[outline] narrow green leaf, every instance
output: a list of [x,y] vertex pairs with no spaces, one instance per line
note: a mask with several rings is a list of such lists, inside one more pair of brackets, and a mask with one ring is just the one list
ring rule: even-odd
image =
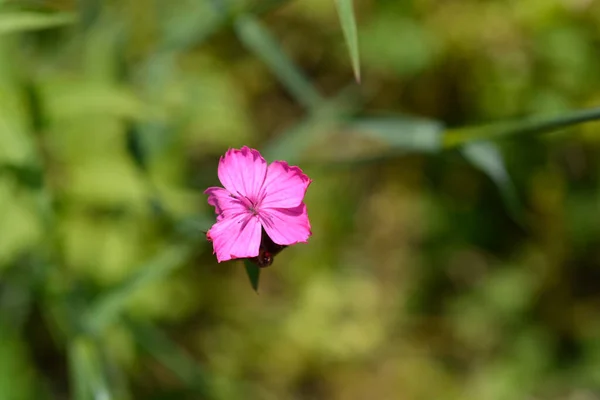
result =
[[600,108],[593,108],[563,113],[556,116],[538,116],[520,120],[494,123],[486,125],[449,130],[445,133],[443,146],[445,149],[458,147],[468,142],[483,140],[494,139],[516,135],[529,135],[540,134],[554,131],[587,122],[600,120]]
[[182,265],[191,253],[191,246],[177,245],[166,249],[150,261],[138,268],[137,272],[127,280],[120,285],[109,291],[92,304],[84,319],[84,326],[91,332],[97,333],[116,318],[126,306],[130,298],[141,288],[158,281],[166,276],[176,268]]
[[71,24],[75,22],[76,20],[74,15],[70,13],[55,13],[51,14],[35,12],[21,11],[16,12],[4,12],[0,13],[0,35],[28,31],[46,29]]
[[361,78],[360,73],[360,63],[358,39],[357,28],[353,6],[353,0],[335,0],[341,25],[346,43],[347,44],[354,73],[356,81],[360,83]]
[[[408,153],[432,153],[440,150],[442,141],[443,125],[437,121],[401,116],[381,117],[361,118],[345,123],[337,121],[338,126],[332,126],[335,120],[326,125],[326,120],[312,129],[321,134],[319,145],[311,147],[310,159],[303,161],[332,166],[354,166],[365,163],[378,162]],[[296,135],[301,139],[312,138],[311,130],[303,135]],[[294,149],[300,147],[294,144],[286,146]]]
[[85,366],[86,365],[84,344],[81,340],[77,339],[70,343],[68,354],[69,358],[70,386],[71,396],[74,400],[87,400],[90,398],[89,393],[89,384],[87,377]]
[[93,341],[86,337],[77,337],[72,340],[69,347],[69,362],[72,396],[76,400],[106,400],[114,398],[104,375],[100,355],[97,347]]
[[256,292],[258,293],[258,289],[261,269],[255,264],[248,260],[244,260],[245,268],[250,281],[251,285]]
[[487,175],[488,175],[498,188],[506,206],[509,212],[516,221],[520,221],[522,217],[522,209],[513,183],[506,169],[502,155],[497,146],[489,142],[475,142],[467,144],[461,148],[461,152],[468,161]]
[[440,150],[442,142],[443,125],[436,121],[423,119],[404,117],[389,117],[385,118],[367,118],[356,120],[349,125],[348,129],[363,136],[382,141],[393,149],[420,152],[435,152]]
[[309,81],[281,49],[279,44],[271,34],[257,19],[250,15],[242,15],[236,19],[234,25],[238,36],[245,46],[253,52],[261,59],[265,62],[298,101],[308,108],[315,108],[322,104],[323,100],[321,96]]
[[493,180],[498,183],[505,183],[509,178],[508,174],[505,168],[503,159],[497,147],[493,144],[489,142],[475,142],[473,143],[469,143],[461,148],[461,152],[472,164],[476,166],[488,175]]

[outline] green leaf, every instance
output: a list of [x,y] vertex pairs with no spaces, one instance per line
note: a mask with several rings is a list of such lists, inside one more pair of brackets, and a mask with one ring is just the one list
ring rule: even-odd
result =
[[255,18],[249,15],[243,15],[237,18],[234,25],[238,36],[245,46],[253,52],[261,59],[265,62],[298,101],[308,108],[315,108],[320,105],[323,101],[322,97],[309,81],[289,58],[281,49],[279,44],[267,29]]
[[112,399],[113,397],[102,367],[101,356],[97,347],[93,340],[89,338],[80,336],[71,341],[69,348],[69,359],[70,375],[73,397],[76,400],[87,400],[91,399],[96,400]]
[[475,142],[469,143],[462,147],[460,151],[467,160],[476,167],[489,176],[499,189],[508,210],[515,220],[520,221],[522,209],[512,181],[506,169],[502,155],[497,146],[489,142]]
[[259,280],[260,276],[261,269],[257,265],[246,259],[245,261],[244,259],[245,268],[250,281],[251,285],[256,292],[258,293]]
[[443,125],[436,121],[423,119],[404,117],[384,117],[382,118],[370,118],[360,119],[350,124],[348,129],[363,136],[378,140],[385,143],[394,149],[416,152],[435,152],[441,150]]
[[600,120],[600,108],[593,108],[591,109],[577,110],[560,114],[556,116],[537,116],[519,120],[504,122],[506,121],[479,126],[461,128],[450,130],[445,133],[443,146],[445,149],[458,147],[468,142],[501,138],[516,135],[532,135],[546,133],[583,123]]
[[176,268],[182,265],[191,253],[191,246],[175,245],[160,253],[153,259],[138,268],[136,273],[120,285],[107,292],[94,303],[91,306],[84,318],[84,326],[91,332],[95,333],[99,332],[116,318],[128,304],[129,300],[139,289],[157,281],[163,278]]
[[330,129],[326,132],[322,131],[322,143],[311,150],[311,162],[342,165],[348,164],[353,166],[364,163],[377,162],[411,152],[424,153],[431,153],[441,150],[443,126],[437,121],[407,117],[396,116],[390,117],[362,118],[349,122],[334,129]]
[[0,13],[0,35],[26,31],[40,30],[62,26],[74,23],[76,20],[74,15],[70,13],[57,13],[51,14],[35,12],[21,11],[16,12],[4,12]]
[[461,152],[472,164],[476,166],[488,175],[495,182],[503,184],[509,180],[509,177],[504,165],[504,162],[497,146],[489,142],[475,142],[473,143],[469,143],[461,148]]
[[91,397],[88,394],[89,383],[87,377],[84,343],[79,338],[71,342],[68,350],[70,379],[70,387],[71,397],[75,400],[87,400]]
[[335,1],[338,11],[338,13],[344,36],[349,52],[355,77],[356,81],[360,83],[360,62],[357,29],[353,6],[353,0],[337,0]]

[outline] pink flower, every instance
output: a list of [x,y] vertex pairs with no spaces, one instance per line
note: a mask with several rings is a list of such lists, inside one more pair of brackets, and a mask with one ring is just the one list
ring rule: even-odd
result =
[[266,242],[272,241],[276,245],[285,246],[307,241],[312,232],[303,198],[311,181],[297,166],[289,166],[285,161],[275,161],[269,165],[258,151],[244,146],[239,150],[230,148],[219,161],[218,176],[224,188],[210,187],[205,192],[208,196],[208,203],[216,208],[217,221],[207,233],[208,239],[212,241],[218,262],[239,258],[254,258],[264,251],[265,246],[272,247],[264,241],[261,247],[263,231],[268,235]]

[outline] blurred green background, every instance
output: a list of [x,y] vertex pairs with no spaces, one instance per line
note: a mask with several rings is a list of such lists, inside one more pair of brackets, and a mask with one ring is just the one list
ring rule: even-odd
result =
[[[600,400],[600,129],[596,122],[533,136],[517,121],[506,140],[484,140],[503,133],[504,125],[484,126],[510,117],[554,116],[600,103],[600,2],[589,0],[356,0],[355,8],[358,25],[362,79],[356,84],[334,0],[79,0],[1,0],[0,5],[0,399],[325,399]],[[217,159],[228,147],[255,146],[270,160],[283,159],[302,167],[313,180],[306,199],[314,233],[309,244],[286,249],[262,275],[258,295],[252,290],[241,262],[217,263],[203,232],[215,221],[202,190],[217,184]]]

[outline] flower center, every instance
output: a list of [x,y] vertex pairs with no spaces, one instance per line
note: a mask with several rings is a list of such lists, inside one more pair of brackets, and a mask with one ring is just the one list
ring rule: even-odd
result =
[[236,199],[238,201],[254,216],[258,215],[259,211],[259,206],[258,202],[252,201],[248,196],[242,195],[239,191],[237,195],[231,194],[230,195],[231,197]]

